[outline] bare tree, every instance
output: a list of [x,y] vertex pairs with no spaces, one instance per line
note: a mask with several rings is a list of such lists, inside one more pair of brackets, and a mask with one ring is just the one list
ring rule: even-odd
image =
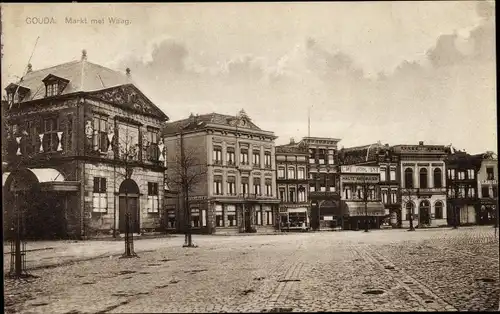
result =
[[180,138],[176,144],[177,147],[176,152],[172,159],[167,162],[167,176],[166,181],[169,187],[178,192],[183,197],[183,201],[185,225],[185,242],[184,247],[195,247],[192,241],[191,224],[191,216],[189,194],[194,191],[195,187],[204,180],[207,173],[207,167],[206,163],[202,163],[199,157],[200,155],[196,148],[185,148],[183,129],[181,129]]

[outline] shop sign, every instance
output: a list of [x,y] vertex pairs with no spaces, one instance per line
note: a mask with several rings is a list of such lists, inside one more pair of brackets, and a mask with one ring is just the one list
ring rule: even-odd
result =
[[369,182],[379,182],[379,177],[377,176],[346,176],[342,175],[341,177],[341,181],[344,182],[354,182],[358,183]]
[[380,171],[378,166],[341,166],[341,172],[344,173],[367,173],[378,174]]
[[326,221],[333,221],[333,216],[324,216],[323,220]]

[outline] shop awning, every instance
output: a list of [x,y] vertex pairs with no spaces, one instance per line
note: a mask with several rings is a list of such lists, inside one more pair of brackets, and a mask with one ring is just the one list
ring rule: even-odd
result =
[[2,174],[2,187],[4,187],[7,179],[10,174],[10,172],[6,172]]
[[39,168],[35,169],[29,168],[28,170],[32,172],[37,178],[39,182],[39,183],[50,182],[61,182],[65,181],[65,179],[63,175],[57,170],[52,168]]
[[343,201],[344,212],[351,216],[365,216],[366,214],[369,216],[385,216],[385,210],[384,205],[380,202],[368,202],[365,209],[365,202],[355,202]]

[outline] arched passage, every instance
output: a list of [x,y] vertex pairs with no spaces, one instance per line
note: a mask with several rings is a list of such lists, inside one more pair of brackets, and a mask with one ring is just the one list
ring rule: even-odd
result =
[[120,233],[124,233],[126,230],[126,217],[128,213],[130,216],[130,224],[131,232],[136,233],[140,232],[140,221],[139,198],[140,192],[139,188],[137,184],[134,180],[130,179],[125,179],[121,184],[119,188],[119,229]]

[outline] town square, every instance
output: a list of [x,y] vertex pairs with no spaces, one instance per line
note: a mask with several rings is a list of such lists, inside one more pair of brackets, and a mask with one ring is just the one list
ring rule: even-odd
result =
[[2,4],[2,89],[1,109],[2,193],[5,309],[7,313],[208,312],[449,311],[490,311],[499,309],[499,231],[495,29],[495,1],[267,3]]

